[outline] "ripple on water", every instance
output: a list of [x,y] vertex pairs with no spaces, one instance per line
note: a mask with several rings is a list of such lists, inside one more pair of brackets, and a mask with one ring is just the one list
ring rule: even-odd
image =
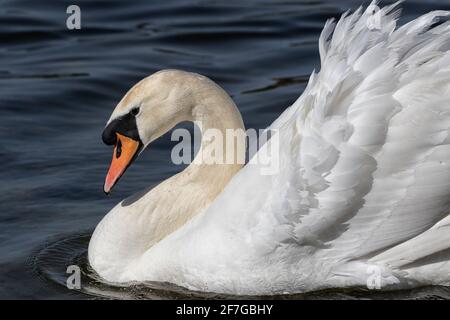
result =
[[55,286],[59,290],[69,291],[66,286],[66,280],[69,275],[66,271],[68,266],[75,265],[79,266],[81,270],[81,289],[74,289],[75,292],[92,298],[113,299],[220,299],[293,299],[301,300],[306,299],[428,299],[450,299],[450,289],[443,287],[427,287],[411,290],[385,292],[371,291],[361,288],[351,289],[327,290],[302,294],[269,296],[235,296],[191,291],[171,284],[154,282],[142,284],[131,283],[124,285],[109,283],[101,279],[89,265],[87,255],[90,233],[81,233],[83,234],[68,235],[49,241],[35,253],[31,263],[33,269],[46,284]]

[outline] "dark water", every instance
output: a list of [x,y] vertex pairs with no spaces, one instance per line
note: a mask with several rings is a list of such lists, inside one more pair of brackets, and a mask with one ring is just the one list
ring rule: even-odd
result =
[[[326,18],[339,16],[345,10],[356,7],[362,1],[272,1],[230,0],[203,1],[199,0],[169,1],[76,1],[82,11],[82,29],[74,32],[66,29],[66,8],[72,1],[0,0],[0,167],[1,173],[0,196],[0,298],[79,298],[102,297],[129,298],[213,298],[222,296],[194,293],[170,286],[157,284],[127,288],[116,287],[100,282],[86,264],[86,252],[90,233],[107,211],[124,197],[162,180],[181,170],[170,162],[171,143],[168,135],[155,142],[129,170],[110,198],[103,195],[102,186],[112,150],[103,145],[99,136],[113,108],[126,91],[138,80],[160,69],[175,68],[201,73],[215,80],[232,95],[244,117],[247,128],[263,128],[268,125],[299,96],[312,69],[319,69],[317,39]],[[382,294],[362,290],[315,293],[281,298],[450,298],[448,289],[435,287],[411,291]],[[450,9],[450,1],[406,1],[403,22],[434,9]],[[83,273],[81,292],[65,289],[66,267],[71,264],[81,265]]]

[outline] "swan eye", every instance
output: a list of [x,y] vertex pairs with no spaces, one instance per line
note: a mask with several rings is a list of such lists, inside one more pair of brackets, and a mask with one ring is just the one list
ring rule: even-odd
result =
[[136,107],[134,108],[130,111],[130,113],[133,117],[134,116],[138,115],[140,110],[140,108],[138,107]]

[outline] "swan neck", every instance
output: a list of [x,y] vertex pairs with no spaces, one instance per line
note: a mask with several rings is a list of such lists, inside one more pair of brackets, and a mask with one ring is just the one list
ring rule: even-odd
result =
[[192,111],[192,120],[200,130],[201,134],[201,142],[200,147],[192,163],[188,166],[187,171],[209,170],[216,174],[219,172],[229,172],[230,178],[242,167],[245,162],[245,155],[246,141],[244,124],[241,115],[231,97],[221,88],[211,81],[208,85],[208,89],[199,90],[200,94],[196,105]]
[[203,78],[193,83],[193,95],[196,100],[192,110],[191,119],[201,130],[201,144],[196,156],[186,169],[165,181],[152,191],[149,202],[157,201],[163,203],[165,208],[170,207],[163,212],[156,211],[152,213],[158,217],[158,228],[154,233],[154,241],[158,241],[182,226],[193,217],[208,207],[222,191],[231,179],[243,166],[245,162],[246,140],[242,118],[234,102],[225,91],[209,79]]

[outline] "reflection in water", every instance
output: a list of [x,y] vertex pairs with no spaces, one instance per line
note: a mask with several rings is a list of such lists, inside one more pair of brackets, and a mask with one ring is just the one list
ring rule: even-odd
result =
[[87,250],[91,232],[83,234],[69,236],[51,241],[36,253],[32,261],[32,267],[42,280],[49,284],[59,287],[59,290],[70,291],[66,287],[67,276],[71,275],[66,273],[67,267],[71,265],[78,265],[81,270],[81,289],[76,292],[87,298],[142,299],[260,299],[380,299],[450,299],[450,289],[443,287],[429,287],[405,291],[381,292],[360,288],[340,290],[329,290],[302,294],[271,296],[235,296],[191,291],[171,284],[154,282],[142,284],[116,284],[108,283],[101,279],[89,265],[87,259]]

